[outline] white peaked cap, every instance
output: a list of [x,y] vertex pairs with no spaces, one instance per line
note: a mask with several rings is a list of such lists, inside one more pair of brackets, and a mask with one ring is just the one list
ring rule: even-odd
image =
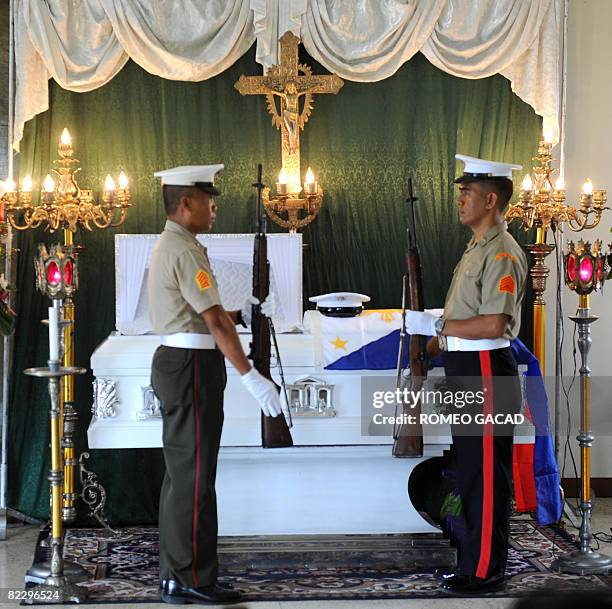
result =
[[316,296],[310,297],[308,301],[316,303],[318,308],[351,308],[362,307],[364,302],[368,302],[371,300],[369,296],[357,293],[345,292],[337,292]]
[[224,169],[224,164],[213,164],[215,165],[182,166],[155,172],[154,176],[162,178],[162,184],[169,186],[195,186],[211,194],[216,195],[220,194],[218,190],[214,187],[214,180],[217,173]]
[[522,170],[522,165],[486,160],[456,153],[455,158],[464,162],[464,174],[453,181],[457,183],[467,182],[481,180],[500,178],[506,178],[512,180],[512,170]]

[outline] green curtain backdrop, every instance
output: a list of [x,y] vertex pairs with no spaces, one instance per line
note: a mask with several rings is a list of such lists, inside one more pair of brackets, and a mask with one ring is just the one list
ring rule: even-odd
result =
[[[338,95],[317,95],[313,113],[301,137],[303,171],[309,164],[325,190],[324,206],[317,220],[304,230],[304,297],[337,290],[358,291],[372,296],[372,308],[400,307],[405,242],[407,178],[412,175],[418,202],[418,222],[426,306],[441,306],[454,267],[470,235],[458,224],[454,202],[456,194],[452,181],[462,168],[454,159],[455,152],[530,165],[542,124],[532,110],[512,93],[509,82],[500,76],[477,80],[461,80],[439,71],[418,54],[391,78],[374,84],[346,82]],[[265,183],[273,183],[280,168],[280,135],[273,127],[262,96],[243,97],[232,87],[241,74],[261,74],[253,49],[223,74],[202,83],[167,82],[130,63],[108,85],[87,94],[70,93],[50,81],[51,109],[28,123],[20,159],[20,177],[31,172],[38,185],[50,170],[62,129],[67,126],[73,137],[75,153],[83,168],[77,179],[83,188],[100,188],[106,173],[128,172],[134,205],[123,228],[88,232],[80,228],[74,240],[85,248],[80,260],[80,285],[76,301],[76,365],[88,367],[91,354],[115,327],[114,233],[160,233],[164,222],[159,181],[152,176],[155,170],[190,164],[224,163],[226,168],[219,181],[223,194],[215,230],[223,233],[252,232],[254,225],[254,182],[257,162],[263,162]],[[34,230],[17,236],[17,322],[10,417],[9,506],[42,518],[48,516],[48,398],[44,382],[22,375],[23,368],[44,365],[48,356],[48,333],[41,323],[50,302],[35,290],[33,263],[37,242],[60,242],[63,235]],[[160,450],[92,450],[91,466],[108,491],[107,513],[113,523],[155,523],[163,463]],[[76,380],[76,402],[79,415],[76,452],[84,450],[92,400],[91,372]],[[312,66],[315,73],[327,72],[304,53],[300,60]],[[531,322],[523,324],[528,336]]]

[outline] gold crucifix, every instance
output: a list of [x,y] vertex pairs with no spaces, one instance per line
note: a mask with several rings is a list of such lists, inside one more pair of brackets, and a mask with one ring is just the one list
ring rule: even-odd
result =
[[[269,68],[264,76],[241,76],[234,86],[243,95],[252,95],[261,94],[266,95],[268,110],[272,115],[272,122],[275,127],[281,129],[281,144],[282,166],[287,176],[289,194],[300,194],[300,156],[299,133],[309,118],[313,105],[313,94],[337,93],[344,84],[343,80],[336,75],[313,75],[310,66],[298,63],[298,45],[301,40],[288,30],[280,39],[280,63]],[[277,107],[275,96],[280,98],[280,111]],[[302,110],[299,106],[301,96],[304,96]]]

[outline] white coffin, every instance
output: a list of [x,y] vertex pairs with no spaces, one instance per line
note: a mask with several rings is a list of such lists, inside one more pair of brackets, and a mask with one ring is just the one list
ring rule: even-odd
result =
[[[108,402],[112,401],[112,414],[103,412],[110,404],[94,403],[93,416],[88,432],[89,448],[146,448],[161,447],[161,418],[145,411],[144,392],[150,385],[150,368],[153,354],[160,342],[156,335],[136,336],[122,336],[114,333],[92,354],[91,365],[97,382],[107,381],[115,386],[115,392]],[[294,416],[292,434],[295,446],[392,444],[391,437],[361,436],[361,379],[365,376],[395,376],[395,371],[352,370],[348,371],[320,370],[314,364],[313,336],[309,334],[279,334],[278,339],[286,383],[291,384],[306,378],[313,378],[332,387],[332,404],[336,416],[306,417]],[[225,422],[221,442],[222,446],[261,446],[260,411],[242,384],[235,369],[226,361],[228,381],[224,397]],[[449,446],[450,436],[446,427],[442,431],[426,428],[425,441],[433,445]],[[249,348],[250,335],[241,335],[240,340],[246,352]],[[280,384],[279,368],[272,368],[273,375]]]

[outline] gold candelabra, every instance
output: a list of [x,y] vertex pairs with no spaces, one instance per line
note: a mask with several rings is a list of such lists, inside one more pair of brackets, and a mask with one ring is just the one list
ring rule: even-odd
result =
[[48,173],[42,184],[39,204],[34,204],[32,197],[33,181],[29,174],[22,181],[21,189],[17,190],[15,182],[7,181],[8,190],[1,198],[6,216],[11,225],[18,230],[26,230],[46,225],[47,230],[54,232],[60,228],[75,232],[79,224],[91,231],[93,225],[98,228],[116,227],[122,225],[126,218],[128,209],[131,205],[127,178],[123,170],[119,175],[117,188],[112,177],[108,174],[105,180],[101,203],[96,203],[93,192],[79,187],[75,176],[80,170],[79,161],[73,158],[73,149],[71,137],[67,129],[63,129],[58,147],[59,159],[53,162],[59,166],[51,171],[56,175],[56,180]]
[[[290,181],[285,170],[281,169],[276,187],[276,196],[270,199],[270,190],[267,186],[262,193],[263,204],[269,216],[278,224],[288,229],[292,233],[312,222],[320,211],[323,201],[323,190],[315,180],[312,170],[308,168],[302,189],[298,178]],[[286,214],[287,218],[283,218],[279,214]]]
[[533,305],[534,321],[533,319],[534,352],[539,361],[543,373],[545,373],[545,334],[546,304],[543,296],[549,271],[544,261],[547,255],[555,249],[555,245],[546,243],[546,234],[551,227],[555,229],[565,223],[572,231],[577,232],[597,226],[606,207],[607,195],[605,190],[594,190],[590,178],[585,181],[579,200],[579,207],[566,204],[566,191],[563,176],[559,176],[553,184],[553,175],[556,171],[552,166],[553,158],[551,152],[553,146],[552,133],[545,130],[543,138],[539,143],[538,151],[533,168],[534,179],[528,174],[524,177],[518,202],[509,206],[505,215],[507,221],[519,220],[525,230],[536,228],[536,241],[525,248],[535,257],[535,263],[530,270],[535,297]]
[[[73,158],[72,139],[66,127],[62,132],[58,146],[59,159],[53,162],[58,167],[51,170],[56,179],[48,173],[43,181],[38,205],[32,201],[33,181],[30,175],[26,175],[19,190],[12,180],[6,180],[7,191],[0,199],[0,215],[16,229],[22,231],[42,227],[52,233],[63,228],[64,246],[68,252],[75,253],[80,248],[74,245],[73,236],[80,225],[89,231],[121,226],[124,222],[131,204],[127,176],[122,170],[118,177],[118,187],[110,175],[106,175],[100,203],[96,202],[92,190],[80,188],[75,176],[81,170],[78,159]],[[73,437],[76,429],[77,415],[74,405],[74,375],[64,375],[60,394],[59,413],[64,474],[63,479],[63,496],[62,519],[66,524],[76,521],[76,470],[77,462]],[[74,330],[75,310],[73,297],[76,290],[76,281],[72,289],[63,295],[62,320],[64,350],[61,365],[66,368],[74,368]]]

